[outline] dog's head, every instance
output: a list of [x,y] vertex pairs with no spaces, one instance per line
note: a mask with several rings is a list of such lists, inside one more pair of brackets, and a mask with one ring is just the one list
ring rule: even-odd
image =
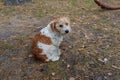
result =
[[58,18],[52,21],[50,25],[52,30],[55,32],[57,32],[63,35],[68,33],[71,32],[70,21],[71,20],[67,17],[61,17],[59,18]]

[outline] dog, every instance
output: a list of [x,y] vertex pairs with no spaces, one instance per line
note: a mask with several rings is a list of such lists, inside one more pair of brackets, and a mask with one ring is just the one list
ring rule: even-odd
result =
[[33,39],[32,46],[32,51],[33,53],[36,57],[37,58],[41,60],[42,62],[55,61],[59,60],[61,53],[60,49],[59,48],[60,45],[63,40],[64,35],[65,35],[71,32],[70,21],[71,20],[67,17],[61,17],[57,18],[50,22],[45,28],[41,29],[39,33],[37,33]]

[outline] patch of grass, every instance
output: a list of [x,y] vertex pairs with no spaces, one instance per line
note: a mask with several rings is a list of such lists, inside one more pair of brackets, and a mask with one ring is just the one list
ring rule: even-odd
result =
[[52,73],[55,73],[55,75],[53,76],[62,75],[64,74],[64,70],[61,70],[64,68],[61,68],[61,62],[59,61],[55,61],[57,62],[49,62],[48,64],[48,68],[49,68],[46,74],[45,72],[41,79],[47,77],[52,78],[53,77]]
[[0,0],[0,2],[4,2],[6,0]]
[[69,4],[73,7],[78,7],[79,5],[79,3],[77,3],[77,0],[70,0]]
[[84,5],[87,9],[91,9],[93,6],[93,2],[94,4],[93,0],[85,0],[85,5]]
[[36,9],[34,12],[36,13],[32,13],[37,17],[40,17],[41,18],[47,15],[45,14],[47,13],[43,13],[45,12],[41,9],[40,8],[37,12]]
[[4,12],[5,17],[6,16],[14,12],[16,10],[12,8],[10,9],[9,9],[5,11]]
[[13,15],[16,10],[14,7],[7,7],[3,6],[5,7],[2,6],[0,9],[0,16],[9,16]]
[[120,30],[116,29],[117,30],[113,29],[111,31],[113,34],[120,35]]
[[1,50],[12,49],[14,48],[14,44],[12,44],[9,42],[0,42],[1,46],[0,44],[0,48]]
[[60,73],[59,74],[63,71],[60,70],[62,69],[61,66],[61,62],[59,61],[55,61],[57,62],[50,62],[48,66],[50,71],[51,72],[55,72],[56,74]]

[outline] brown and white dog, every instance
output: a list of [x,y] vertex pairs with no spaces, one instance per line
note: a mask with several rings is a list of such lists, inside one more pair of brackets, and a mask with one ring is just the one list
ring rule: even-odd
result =
[[47,27],[44,28],[40,30],[41,31],[37,34],[35,36],[33,40],[32,47],[32,51],[35,56],[43,62],[51,61],[55,61],[59,60],[60,56],[61,53],[59,48],[60,44],[63,40],[63,36],[68,33],[71,32],[70,22],[69,18],[65,17],[61,17],[59,18],[58,18],[50,22],[47,26]]

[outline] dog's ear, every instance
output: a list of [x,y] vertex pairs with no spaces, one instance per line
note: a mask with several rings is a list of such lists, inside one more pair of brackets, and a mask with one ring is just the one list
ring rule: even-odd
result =
[[60,31],[56,28],[56,24],[58,23],[58,20],[54,20],[50,25],[51,29],[55,32],[59,32]]

